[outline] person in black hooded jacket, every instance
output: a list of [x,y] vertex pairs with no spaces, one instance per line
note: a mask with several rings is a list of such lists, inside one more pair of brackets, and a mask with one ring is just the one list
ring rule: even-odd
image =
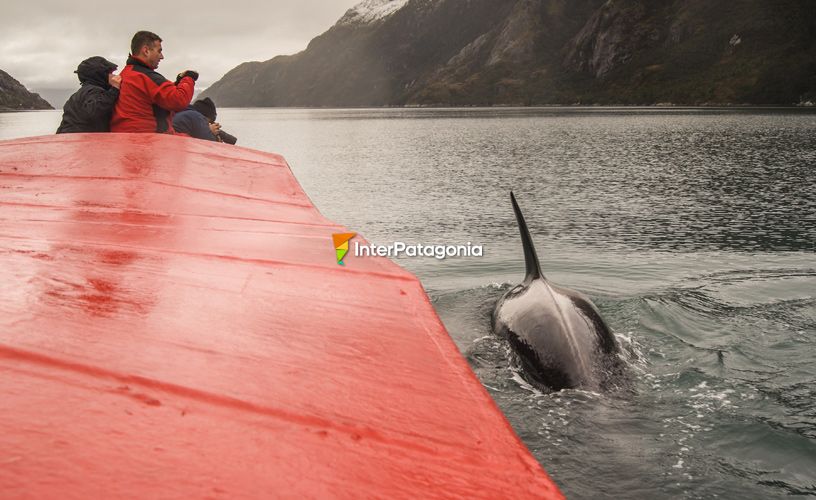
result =
[[78,76],[81,86],[65,103],[63,117],[57,133],[106,132],[110,131],[110,123],[113,109],[119,95],[119,85],[122,77],[112,74],[117,69],[117,65],[99,56],[94,56],[81,62],[75,72]]

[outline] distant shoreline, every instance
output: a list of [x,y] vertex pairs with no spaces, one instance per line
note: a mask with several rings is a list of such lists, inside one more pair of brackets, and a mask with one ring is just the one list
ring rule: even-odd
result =
[[456,106],[439,105],[363,106],[219,106],[219,109],[295,109],[332,110],[355,109],[361,110],[368,109],[384,110],[389,109],[516,109],[556,109],[560,108],[567,109],[667,109],[671,110],[694,109],[776,109],[809,110],[816,111],[816,106],[799,104],[785,105],[720,104],[696,105],[653,104],[649,105],[597,104],[586,105],[582,104],[568,104],[534,105],[529,106],[521,105],[504,105],[478,105]]
[[[746,110],[777,109],[811,111],[816,111],[816,107],[813,103],[780,105],[726,104],[713,104],[691,105],[661,103],[657,104],[629,105],[623,104],[555,104],[526,106],[522,105],[499,104],[490,106],[480,105],[451,106],[441,105],[416,105],[360,106],[219,106],[219,109],[257,109],[330,110],[365,110],[410,109],[414,110],[425,109],[521,109],[599,109],[647,109],[688,110],[696,109],[707,110]],[[22,109],[0,108],[0,113],[8,113],[62,111],[55,109]]]
[[0,108],[0,113],[14,113],[31,112],[54,111],[56,111],[56,109],[16,109]]

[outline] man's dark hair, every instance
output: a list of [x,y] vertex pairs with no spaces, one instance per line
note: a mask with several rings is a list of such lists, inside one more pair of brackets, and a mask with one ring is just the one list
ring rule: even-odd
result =
[[154,33],[147,31],[138,31],[133,37],[131,43],[131,54],[134,55],[138,54],[142,46],[146,45],[150,46],[157,41],[161,42],[162,40],[159,36]]

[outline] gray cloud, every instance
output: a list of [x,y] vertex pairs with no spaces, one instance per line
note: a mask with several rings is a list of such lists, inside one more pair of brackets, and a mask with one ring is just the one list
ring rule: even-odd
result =
[[215,2],[184,0],[154,1],[142,3],[89,0],[69,2],[55,0],[11,1],[11,5],[3,5],[3,17],[0,23],[0,67],[32,90],[55,88],[73,88],[79,85],[73,72],[80,61],[92,55],[101,55],[124,67],[132,34],[141,29],[153,31],[163,38],[164,58],[158,70],[168,78],[185,69],[197,69],[201,75],[198,87],[203,88],[211,84],[232,68],[245,61],[266,60],[278,55],[295,53],[304,49],[312,38],[326,30],[360,0],[222,0]]

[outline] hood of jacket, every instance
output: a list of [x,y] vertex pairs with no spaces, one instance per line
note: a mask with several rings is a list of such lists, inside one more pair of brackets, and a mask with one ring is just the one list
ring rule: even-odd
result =
[[99,56],[93,56],[81,62],[75,72],[78,76],[81,85],[90,84],[105,88],[109,88],[108,77],[111,72],[117,69],[117,65]]

